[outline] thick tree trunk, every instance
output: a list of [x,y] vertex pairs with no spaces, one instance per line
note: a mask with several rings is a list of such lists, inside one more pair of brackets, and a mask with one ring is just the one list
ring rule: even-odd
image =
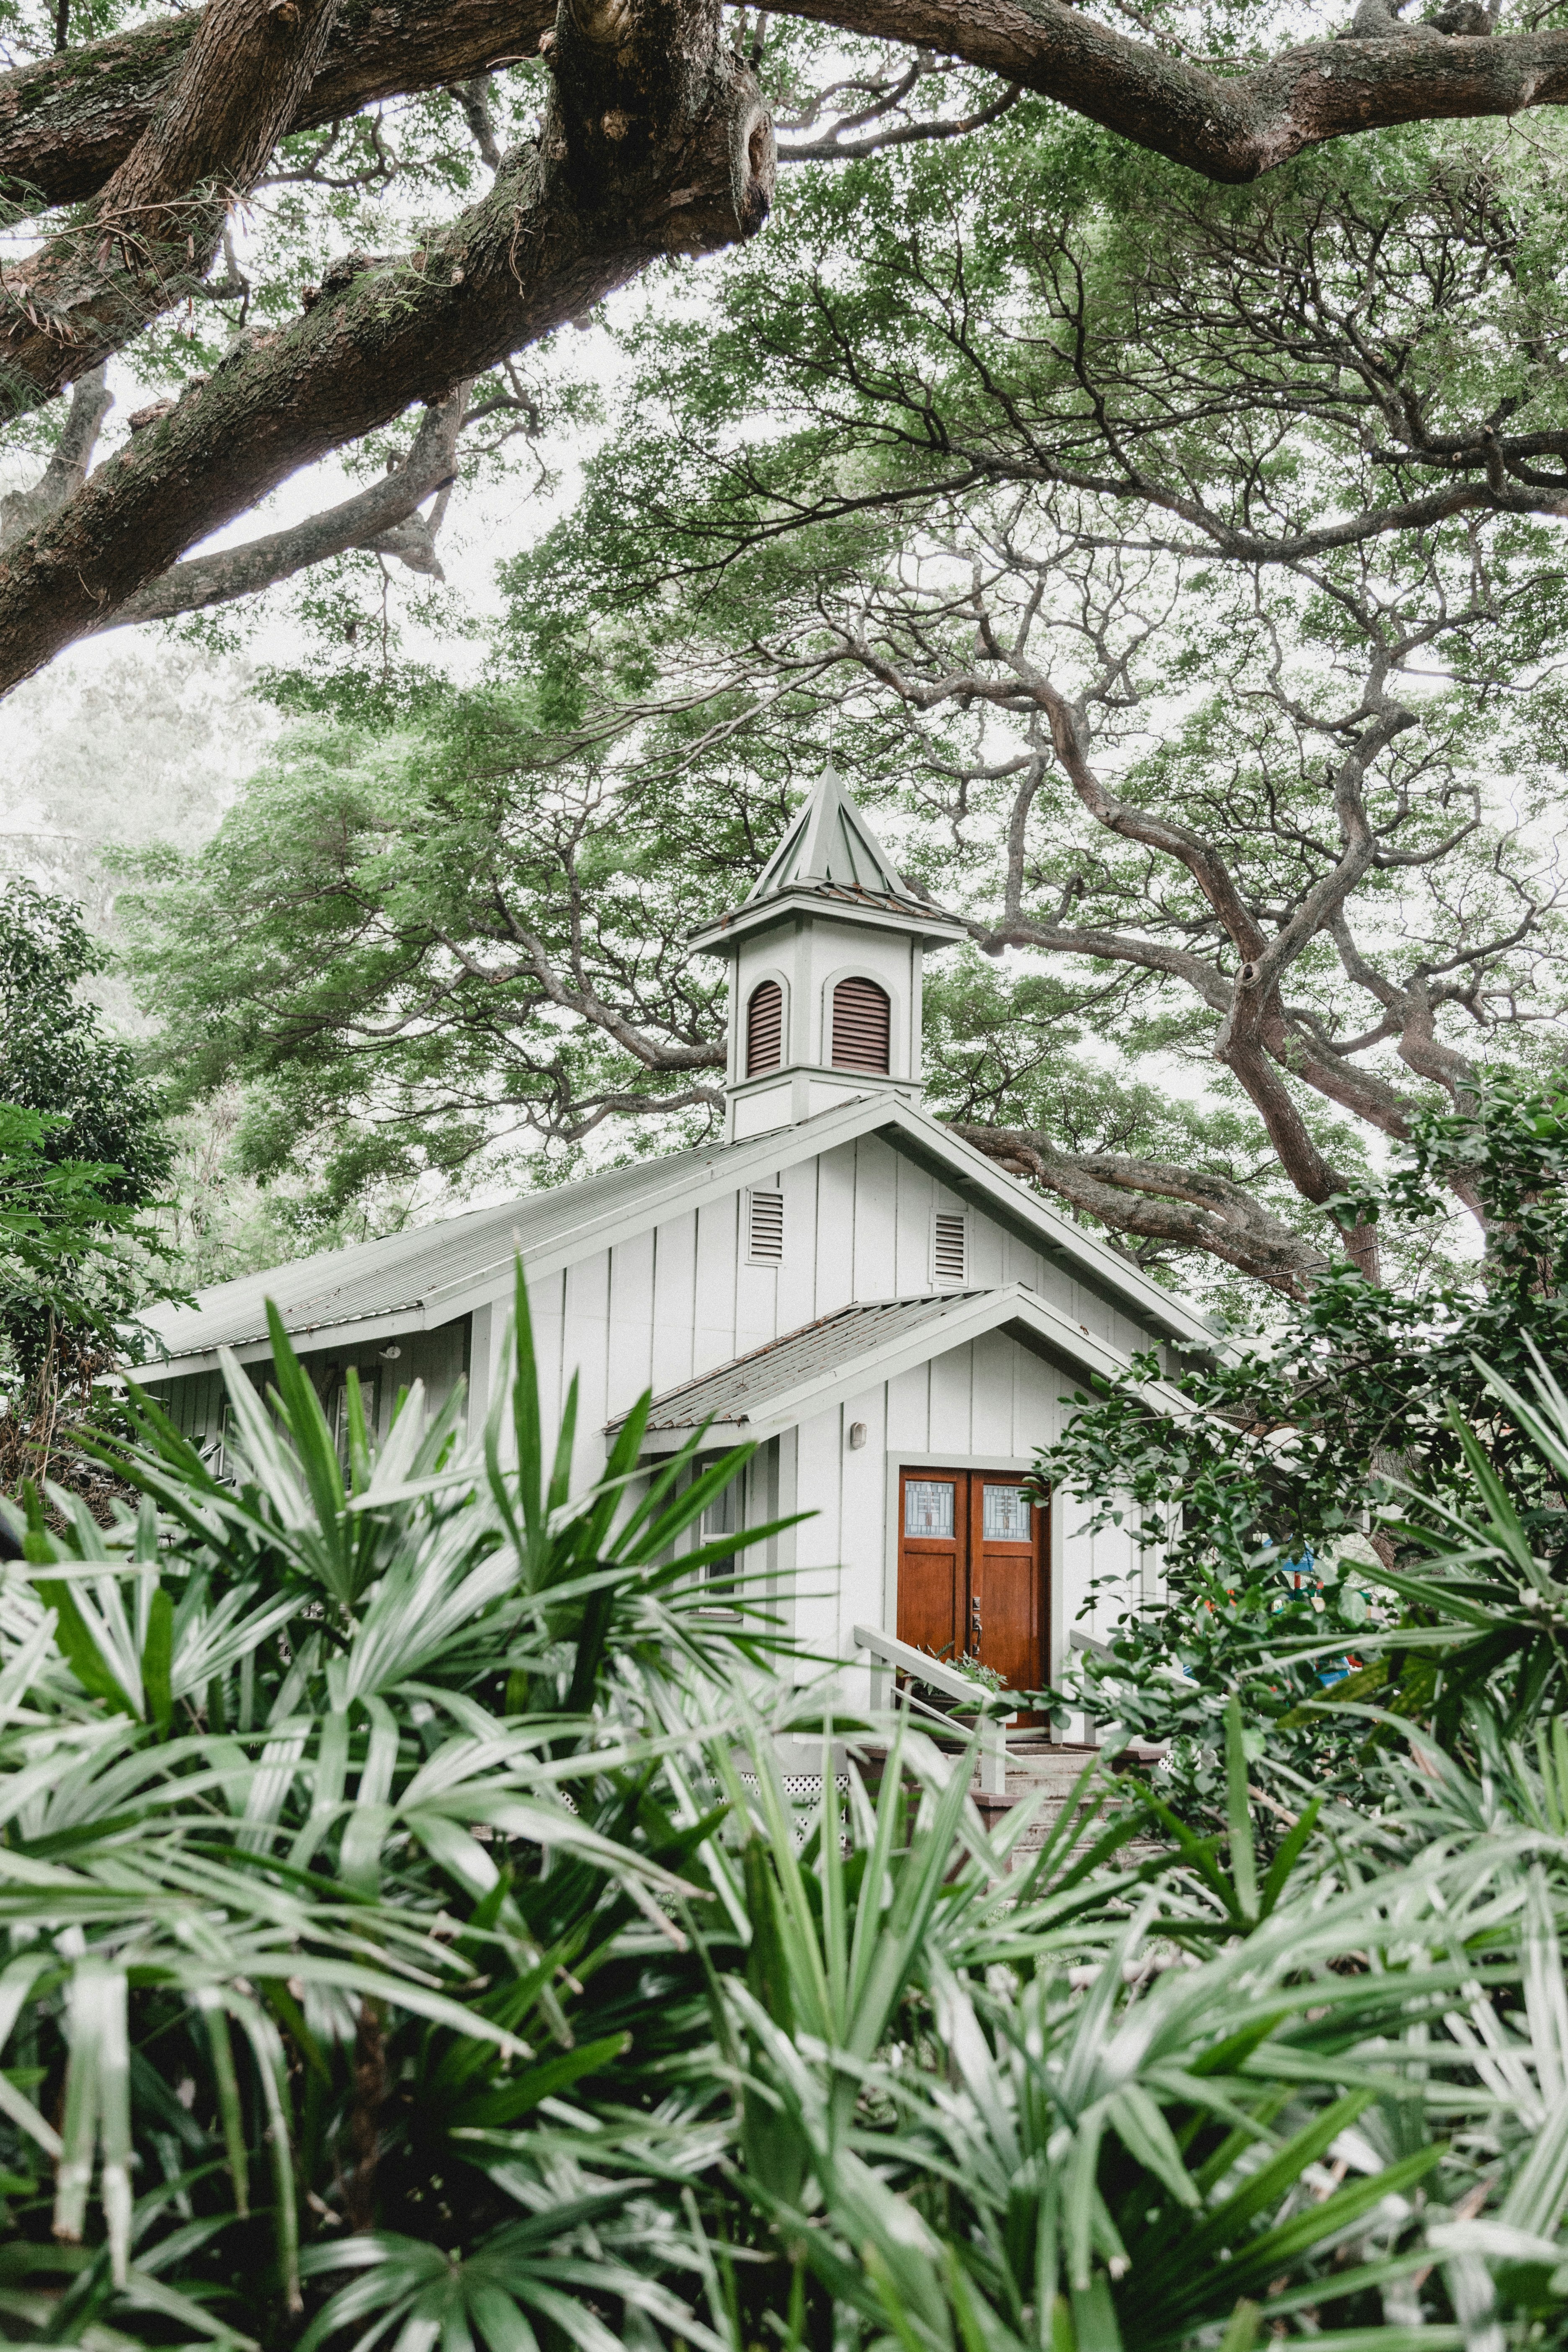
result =
[[1247,73],[1220,74],[1126,37],[1061,0],[775,0],[780,12],[956,56],[1055,100],[1143,147],[1222,183],[1247,183],[1306,149],[1348,134],[1415,121],[1513,115],[1529,108],[1568,102],[1568,32],[1459,37],[1396,24],[1389,38],[1342,40],[1296,48]]
[[[1247,182],[1303,150],[1334,138],[1410,121],[1503,116],[1568,100],[1568,32],[1466,38],[1402,27],[1388,38],[1310,44],[1243,74],[1216,73],[1128,37],[1059,0],[786,0],[781,12],[958,57],[1057,100],[1136,142],[1220,182]],[[154,115],[202,18],[174,17],[37,64],[0,80],[0,190],[15,201],[58,204],[89,197],[122,162]],[[555,14],[546,0],[349,0],[328,53],[291,122],[296,129],[341,119],[380,98],[452,84],[491,65],[531,55]]]
[[[204,17],[195,11],[89,44],[0,78],[0,193],[7,201],[47,206],[82,202],[96,194],[124,162],[168,97]],[[532,55],[556,14],[552,0],[343,0],[319,68],[287,127],[298,131],[348,117],[368,104],[396,94],[445,87],[498,63]]]
[[248,192],[315,79],[339,0],[210,0],[163,103],[83,221],[54,237],[39,256],[0,285],[0,396],[13,412],[48,397],[110,355],[208,268],[229,203]]
[[555,54],[558,89],[541,141],[500,172],[489,195],[405,262],[334,268],[309,311],[280,335],[257,336],[96,473],[59,515],[0,557],[0,692],[37,668],[68,644],[95,629],[190,547],[263,498],[296,470],[395,417],[414,401],[438,402],[457,383],[586,310],[659,256],[715,250],[758,229],[771,203],[775,162],[772,128],[752,77],[720,42],[717,0],[575,12],[565,0]]

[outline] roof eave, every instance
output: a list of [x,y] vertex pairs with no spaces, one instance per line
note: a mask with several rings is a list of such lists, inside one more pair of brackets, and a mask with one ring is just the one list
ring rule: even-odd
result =
[[934,908],[928,911],[910,901],[908,912],[828,896],[826,889],[805,886],[789,886],[762,901],[746,903],[691,934],[687,942],[689,952],[730,956],[743,938],[794,913],[902,932],[915,931],[924,945],[934,948],[958,943],[969,936],[963,924]]

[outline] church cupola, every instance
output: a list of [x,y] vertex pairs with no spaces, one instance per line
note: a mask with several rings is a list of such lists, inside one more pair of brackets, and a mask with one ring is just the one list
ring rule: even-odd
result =
[[963,939],[964,928],[904,883],[837,775],[830,768],[818,782],[744,903],[692,936],[692,950],[725,957],[731,966],[726,1137],[736,1140],[792,1124],[867,1092],[886,1091],[918,1101],[922,1088],[921,1000],[923,951]]

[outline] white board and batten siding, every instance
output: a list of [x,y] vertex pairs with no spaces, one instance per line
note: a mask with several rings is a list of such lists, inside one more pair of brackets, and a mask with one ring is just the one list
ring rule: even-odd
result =
[[[588,1484],[603,1464],[605,1425],[626,1412],[647,1388],[659,1395],[861,1299],[920,1296],[942,1286],[935,1264],[939,1240],[952,1266],[952,1220],[963,1221],[963,1287],[1026,1284],[1089,1335],[1130,1355],[1154,1336],[872,1134],[771,1175],[784,1202],[782,1254],[776,1263],[751,1262],[746,1192],[706,1203],[530,1285],[545,1428],[560,1415],[574,1370],[580,1381],[574,1479]],[[808,1507],[816,1514],[774,1549],[781,1567],[794,1555],[796,1633],[813,1650],[847,1657],[857,1622],[892,1625],[895,1620],[898,1467],[948,1465],[1024,1472],[1059,1430],[1075,1380],[1000,1332],[952,1349],[770,1442],[774,1462],[756,1474],[777,1486],[779,1513]],[[1142,1563],[1120,1530],[1091,1539],[1076,1531],[1083,1510],[1064,1502],[1053,1518],[1053,1625],[1058,1673],[1068,1632],[1079,1619],[1092,1580],[1112,1576],[1141,1587]],[[497,1312],[489,1339],[499,1353],[505,1319]],[[848,1445],[853,1423],[866,1423],[865,1445]],[[745,1433],[715,1431],[716,1444]]]
[[[158,1310],[151,1319],[169,1350],[163,1391],[182,1429],[216,1439],[222,1424],[214,1367],[226,1346],[265,1381],[266,1299],[276,1303],[331,1414],[354,1365],[384,1431],[396,1389],[417,1376],[437,1406],[466,1375],[472,1427],[490,1408],[510,1306],[514,1249],[529,1270],[544,1430],[557,1426],[574,1375],[580,1389],[573,1475],[579,1491],[603,1474],[607,1433],[647,1390],[666,1402],[648,1454],[662,1454],[712,1402],[732,1418],[713,1427],[714,1449],[756,1430],[764,1442],[745,1479],[744,1523],[812,1512],[763,1554],[796,1633],[811,1652],[839,1659],[846,1703],[864,1702],[867,1670],[852,1657],[856,1624],[897,1628],[898,1480],[901,1467],[1023,1475],[1059,1432],[1073,1392],[1160,1339],[1208,1347],[1203,1318],[952,1134],[921,1101],[922,955],[963,939],[964,927],[907,886],[837,777],[822,777],[743,904],[693,935],[692,950],[725,960],[731,995],[725,1138],[214,1287],[193,1309]],[[1052,1674],[1095,1580],[1114,1578],[1131,1601],[1150,1572],[1120,1530],[1089,1541],[1071,1502],[1052,1512]],[[706,1403],[670,1392],[710,1380]],[[773,991],[752,1023],[755,991]]]

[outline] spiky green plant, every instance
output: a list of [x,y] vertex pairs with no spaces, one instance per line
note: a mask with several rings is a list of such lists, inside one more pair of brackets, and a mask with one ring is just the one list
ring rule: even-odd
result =
[[[143,1502],[107,1532],[70,1507],[63,1537],[29,1512],[26,1562],[0,1589],[0,2336],[18,2345],[323,2352],[1231,2352],[1300,2335],[1325,2352],[1490,2352],[1568,2342],[1568,2006],[1561,1952],[1568,1893],[1568,1732],[1561,1717],[1521,1737],[1513,1684],[1471,1676],[1460,1740],[1395,1724],[1376,1818],[1307,1807],[1265,1863],[1238,1706],[1227,1706],[1225,1825],[1205,1839],[1087,1759],[1078,1795],[1031,1858],[1027,1807],[988,1832],[969,1801],[971,1763],[895,1725],[826,1721],[821,1800],[805,1813],[782,1783],[773,1734],[822,1705],[743,1574],[718,1613],[703,1570],[772,1530],[691,1545],[700,1513],[741,1461],[640,1465],[641,1411],[585,1495],[569,1491],[574,1415],[545,1443],[521,1282],[512,1360],[483,1433],[409,1395],[378,1454],[352,1391],[345,1461],[279,1328],[271,1406],[232,1368],[234,1483],[219,1481],[145,1399],[119,1465]],[[1449,1545],[1512,1561],[1488,1496]]]
[[[107,1532],[62,1494],[67,1534],[51,1535],[36,1496],[0,1621],[0,2025],[9,2274],[28,2332],[70,2339],[95,2326],[289,2339],[307,2278],[332,2269],[339,2250],[420,2240],[438,2264],[470,2259],[475,2313],[562,2302],[586,2233],[629,2236],[639,2263],[599,2273],[613,2308],[673,2314],[668,2225],[583,2168],[613,2161],[591,2133],[542,2171],[482,2137],[612,2078],[623,2104],[650,2105],[638,2068],[659,2063],[657,2034],[627,2063],[626,1973],[692,1967],[678,1913],[706,1891],[686,1871],[711,1828],[662,1767],[693,1746],[683,1706],[721,1727],[739,1669],[763,1666],[784,1638],[737,1577],[718,1618],[700,1575],[720,1547],[679,1548],[746,1449],[700,1473],[690,1446],[637,1486],[644,1401],[587,1495],[569,1494],[575,1397],[550,1449],[542,1442],[525,1289],[519,1279],[511,1369],[485,1431],[464,1442],[456,1403],[431,1422],[416,1389],[378,1454],[351,1389],[346,1465],[276,1316],[272,1407],[228,1364],[233,1484],[219,1481],[148,1397],[132,1394],[131,1443],[116,1457],[143,1505]],[[410,2272],[391,2250],[354,2290],[361,2299]],[[584,2305],[575,2340],[604,2341]]]

